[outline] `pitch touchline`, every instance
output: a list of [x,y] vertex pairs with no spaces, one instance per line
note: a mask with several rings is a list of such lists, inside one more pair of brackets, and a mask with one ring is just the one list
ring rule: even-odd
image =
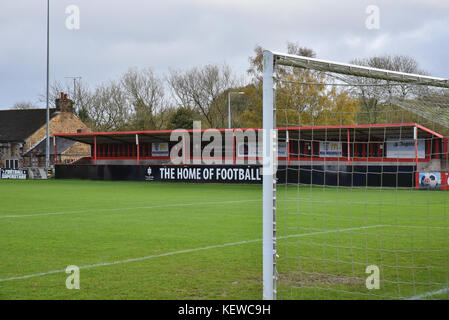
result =
[[[164,253],[160,254],[128,259],[109,262],[100,263],[88,265],[80,266],[79,269],[86,269],[104,266],[107,266],[125,263],[141,261],[162,257],[175,255],[179,254],[195,252],[199,251],[225,247],[245,244],[259,242],[263,241],[263,239],[254,239],[252,240],[248,240],[236,242],[217,245],[208,246],[199,248],[188,249],[177,251]],[[277,237],[277,239],[283,239],[323,234],[330,233],[340,232],[344,232],[356,230],[360,230],[374,228],[383,227],[383,225],[372,225],[374,226],[357,227],[342,229],[307,233],[299,234]],[[0,279],[0,282],[24,279],[58,273],[65,273],[65,268],[60,270],[55,270],[20,276],[18,276]]]
[[449,287],[447,287],[442,289],[429,292],[422,294],[416,295],[406,299],[407,300],[419,300],[436,295],[445,293],[449,292]]
[[213,202],[201,202],[191,203],[175,204],[171,204],[151,206],[129,207],[124,208],[96,209],[92,209],[69,211],[60,212],[40,213],[32,214],[14,215],[10,215],[0,216],[0,218],[11,218],[32,217],[37,216],[58,215],[84,213],[103,211],[119,211],[141,209],[149,209],[169,207],[191,206],[200,205],[204,205],[229,204],[235,203],[254,202],[258,202],[263,199],[254,199],[252,200],[236,200]]

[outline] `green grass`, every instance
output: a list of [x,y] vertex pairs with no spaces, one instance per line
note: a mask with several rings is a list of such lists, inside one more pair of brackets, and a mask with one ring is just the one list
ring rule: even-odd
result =
[[[262,295],[262,241],[262,225],[261,186],[253,185],[161,183],[59,180],[44,181],[0,181],[0,299],[260,299]],[[446,207],[449,193],[411,190],[361,189],[279,186],[277,218],[278,240],[278,297],[285,299],[341,299],[406,298],[447,287],[449,259],[449,221]],[[68,274],[61,272],[39,275],[35,274],[63,270],[69,265],[79,265],[81,290],[69,290],[64,286]],[[365,267],[373,263],[381,268],[381,289],[368,291],[365,286]],[[448,299],[446,292],[433,298]],[[148,258],[129,262],[123,260],[146,257]],[[36,275],[28,278],[10,279],[27,275]],[[118,261],[123,263],[92,266]]]
[[[428,191],[356,188],[306,188],[280,187],[279,192],[278,211],[280,218],[279,237],[294,234],[315,233],[314,235],[293,237],[280,241],[279,249],[278,270],[280,275],[279,288],[279,297],[290,299],[316,298],[321,299],[384,299],[407,298],[449,287],[448,283],[449,267],[449,207],[447,191]],[[377,290],[367,290],[365,283],[367,276],[365,268],[370,265],[377,265],[380,270],[381,288]],[[438,297],[448,299],[449,292],[445,292]],[[341,230],[341,232],[329,232],[333,230]]]

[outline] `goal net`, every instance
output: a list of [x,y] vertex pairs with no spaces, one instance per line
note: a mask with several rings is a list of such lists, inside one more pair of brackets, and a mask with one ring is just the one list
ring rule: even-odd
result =
[[449,169],[447,139],[449,132],[449,80],[338,63],[266,51],[264,55],[263,113],[264,137],[263,192],[264,228],[263,233],[264,299],[449,299]]

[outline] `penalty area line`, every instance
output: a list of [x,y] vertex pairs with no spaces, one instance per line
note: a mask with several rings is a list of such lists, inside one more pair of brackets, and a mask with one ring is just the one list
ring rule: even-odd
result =
[[449,287],[444,288],[439,290],[432,291],[425,293],[413,296],[409,298],[405,299],[406,300],[420,300],[436,295],[447,293],[449,292]]
[[[109,262],[80,266],[79,269],[87,269],[106,266],[110,266],[119,264],[142,261],[156,258],[176,255],[180,254],[196,252],[200,251],[239,245],[260,242],[264,239],[254,239],[252,240],[248,240],[236,242],[214,245],[197,248],[188,249],[152,255]],[[276,239],[286,239],[296,237],[310,236],[331,233],[336,233],[383,227],[383,225],[375,225],[371,226],[357,227],[343,229],[331,230],[299,234],[276,237]],[[55,270],[26,275],[10,277],[8,278],[0,278],[0,282],[26,279],[34,277],[42,276],[59,273],[64,273],[66,269],[61,269],[59,270]]]
[[168,204],[164,205],[144,206],[135,207],[117,208],[112,208],[104,209],[100,208],[96,209],[76,210],[72,211],[52,212],[31,214],[7,215],[1,216],[0,214],[0,219],[5,218],[16,218],[31,217],[40,216],[61,215],[82,213],[99,212],[120,211],[124,211],[146,209],[151,209],[188,206],[205,205],[233,204],[236,203],[257,202],[261,202],[263,199],[250,199],[248,200],[232,200],[228,201],[206,202],[185,203],[179,204]]

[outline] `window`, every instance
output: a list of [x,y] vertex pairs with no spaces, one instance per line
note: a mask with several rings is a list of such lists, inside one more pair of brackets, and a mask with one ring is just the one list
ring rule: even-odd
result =
[[6,169],[18,169],[19,167],[19,161],[16,159],[9,159],[7,160],[6,161]]

